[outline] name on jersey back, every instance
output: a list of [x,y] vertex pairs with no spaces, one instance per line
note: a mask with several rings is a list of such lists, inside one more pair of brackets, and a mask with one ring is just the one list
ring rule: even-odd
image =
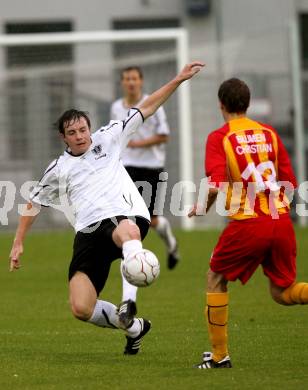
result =
[[264,152],[268,153],[272,152],[273,148],[272,144],[270,143],[266,143],[266,138],[264,134],[262,133],[258,133],[260,134],[252,134],[236,135],[236,139],[237,141],[240,145],[236,146],[235,150],[238,155],[247,154],[265,153]]

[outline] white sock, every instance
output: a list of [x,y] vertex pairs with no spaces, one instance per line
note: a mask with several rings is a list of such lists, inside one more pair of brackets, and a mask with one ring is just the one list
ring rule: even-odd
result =
[[87,321],[95,325],[100,327],[115,328],[119,328],[119,324],[117,311],[117,307],[113,304],[109,302],[100,300],[97,300],[96,303],[94,310],[91,317],[91,318]]
[[123,257],[126,258],[132,253],[136,253],[142,250],[142,242],[139,240],[131,240],[124,242],[122,248]]
[[137,318],[135,318],[133,323],[131,327],[130,327],[126,330],[126,334],[130,337],[134,338],[138,336],[140,333],[142,329],[142,325],[140,320]]
[[158,216],[158,223],[155,228],[155,229],[166,245],[169,253],[175,250],[176,246],[176,240],[172,232],[170,223],[169,222],[166,218],[162,216]]
[[135,302],[136,302],[136,297],[138,288],[129,283],[125,278],[122,271],[122,260],[120,266],[120,270],[122,277],[122,302],[125,301],[129,300],[129,299]]

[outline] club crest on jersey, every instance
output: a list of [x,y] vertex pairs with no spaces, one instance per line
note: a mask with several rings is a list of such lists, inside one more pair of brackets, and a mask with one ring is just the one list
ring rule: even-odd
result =
[[92,150],[92,154],[93,152],[96,156],[95,159],[100,159],[98,158],[106,157],[106,153],[103,153],[102,155],[102,147],[99,143],[99,145],[96,145]]
[[96,145],[92,150],[93,153],[97,155],[101,155],[99,154],[101,153],[102,149],[101,145]]

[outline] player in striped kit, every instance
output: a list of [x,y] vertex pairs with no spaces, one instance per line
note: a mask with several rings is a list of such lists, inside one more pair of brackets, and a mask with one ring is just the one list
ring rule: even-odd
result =
[[[296,283],[296,242],[292,223],[289,215],[290,203],[285,193],[286,187],[295,188],[297,184],[287,152],[276,131],[270,126],[249,119],[246,115],[250,100],[250,90],[243,81],[234,78],[226,81],[220,86],[218,94],[222,114],[225,120],[225,125],[209,135],[206,144],[205,168],[210,187],[205,211],[207,212],[215,201],[219,191],[226,192],[226,209],[231,220],[221,235],[212,255],[207,280],[206,309],[205,313],[212,350],[204,353],[202,362],[195,366],[200,369],[232,367],[228,351],[227,325],[228,315],[228,299],[227,283],[238,279],[244,284],[249,280],[258,266],[262,265],[264,273],[269,279],[271,296],[278,303],[284,305],[308,304],[308,283]],[[199,206],[195,205],[189,216],[197,215]]]

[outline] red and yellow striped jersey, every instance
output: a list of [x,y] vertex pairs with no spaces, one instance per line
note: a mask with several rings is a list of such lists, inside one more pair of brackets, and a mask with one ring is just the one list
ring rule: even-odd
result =
[[210,183],[227,192],[226,209],[230,218],[238,220],[268,215],[278,218],[280,214],[287,213],[289,209],[289,201],[284,192],[286,187],[293,188],[297,186],[296,180],[288,154],[280,138],[273,127],[252,120],[246,117],[230,120],[219,129],[212,132],[208,137],[206,147],[205,170]]

